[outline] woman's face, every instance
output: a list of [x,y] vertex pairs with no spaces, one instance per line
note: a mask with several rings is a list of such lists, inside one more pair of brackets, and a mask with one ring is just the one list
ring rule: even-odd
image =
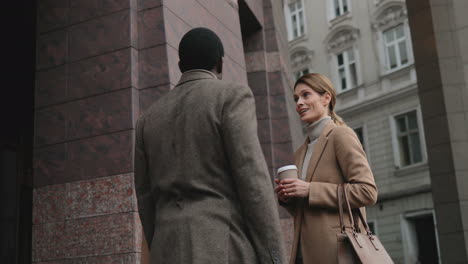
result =
[[308,123],[312,123],[320,119],[328,114],[328,105],[331,98],[328,92],[322,95],[321,95],[305,84],[300,83],[295,87],[294,94],[294,99],[296,103],[296,110],[300,117],[302,121]]

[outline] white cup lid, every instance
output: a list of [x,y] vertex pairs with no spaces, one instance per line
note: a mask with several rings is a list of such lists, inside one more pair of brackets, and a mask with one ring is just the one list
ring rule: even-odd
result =
[[284,171],[289,170],[297,170],[297,167],[294,165],[288,165],[286,166],[280,167],[277,171],[278,174]]

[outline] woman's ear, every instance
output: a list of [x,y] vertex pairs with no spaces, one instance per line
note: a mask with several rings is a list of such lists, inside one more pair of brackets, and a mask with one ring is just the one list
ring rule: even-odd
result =
[[325,106],[329,105],[329,104],[331,100],[331,94],[329,92],[325,92],[321,97],[321,99],[323,106]]

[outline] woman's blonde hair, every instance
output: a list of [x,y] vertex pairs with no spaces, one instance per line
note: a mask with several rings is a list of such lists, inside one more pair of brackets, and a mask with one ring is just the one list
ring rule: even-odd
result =
[[322,95],[328,92],[331,96],[331,100],[328,106],[329,108],[329,114],[334,122],[336,124],[340,126],[344,126],[346,125],[342,118],[337,115],[334,110],[336,102],[336,92],[331,81],[325,76],[321,74],[317,73],[310,73],[302,76],[295,82],[294,89],[295,89],[297,85],[301,83],[306,85],[321,95]]

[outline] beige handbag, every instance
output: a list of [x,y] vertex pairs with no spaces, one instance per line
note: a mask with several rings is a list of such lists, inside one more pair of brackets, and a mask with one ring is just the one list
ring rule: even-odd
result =
[[[347,184],[340,184],[337,189],[338,203],[340,218],[340,222],[341,232],[337,234],[338,246],[338,264],[354,264],[358,263],[367,264],[392,264],[394,263],[377,237],[370,231],[369,227],[362,214],[360,209],[352,211],[351,208],[346,190]],[[351,224],[351,228],[345,228],[344,217],[345,217],[344,210],[347,211]],[[366,232],[365,234],[359,232],[359,220],[362,222]]]

